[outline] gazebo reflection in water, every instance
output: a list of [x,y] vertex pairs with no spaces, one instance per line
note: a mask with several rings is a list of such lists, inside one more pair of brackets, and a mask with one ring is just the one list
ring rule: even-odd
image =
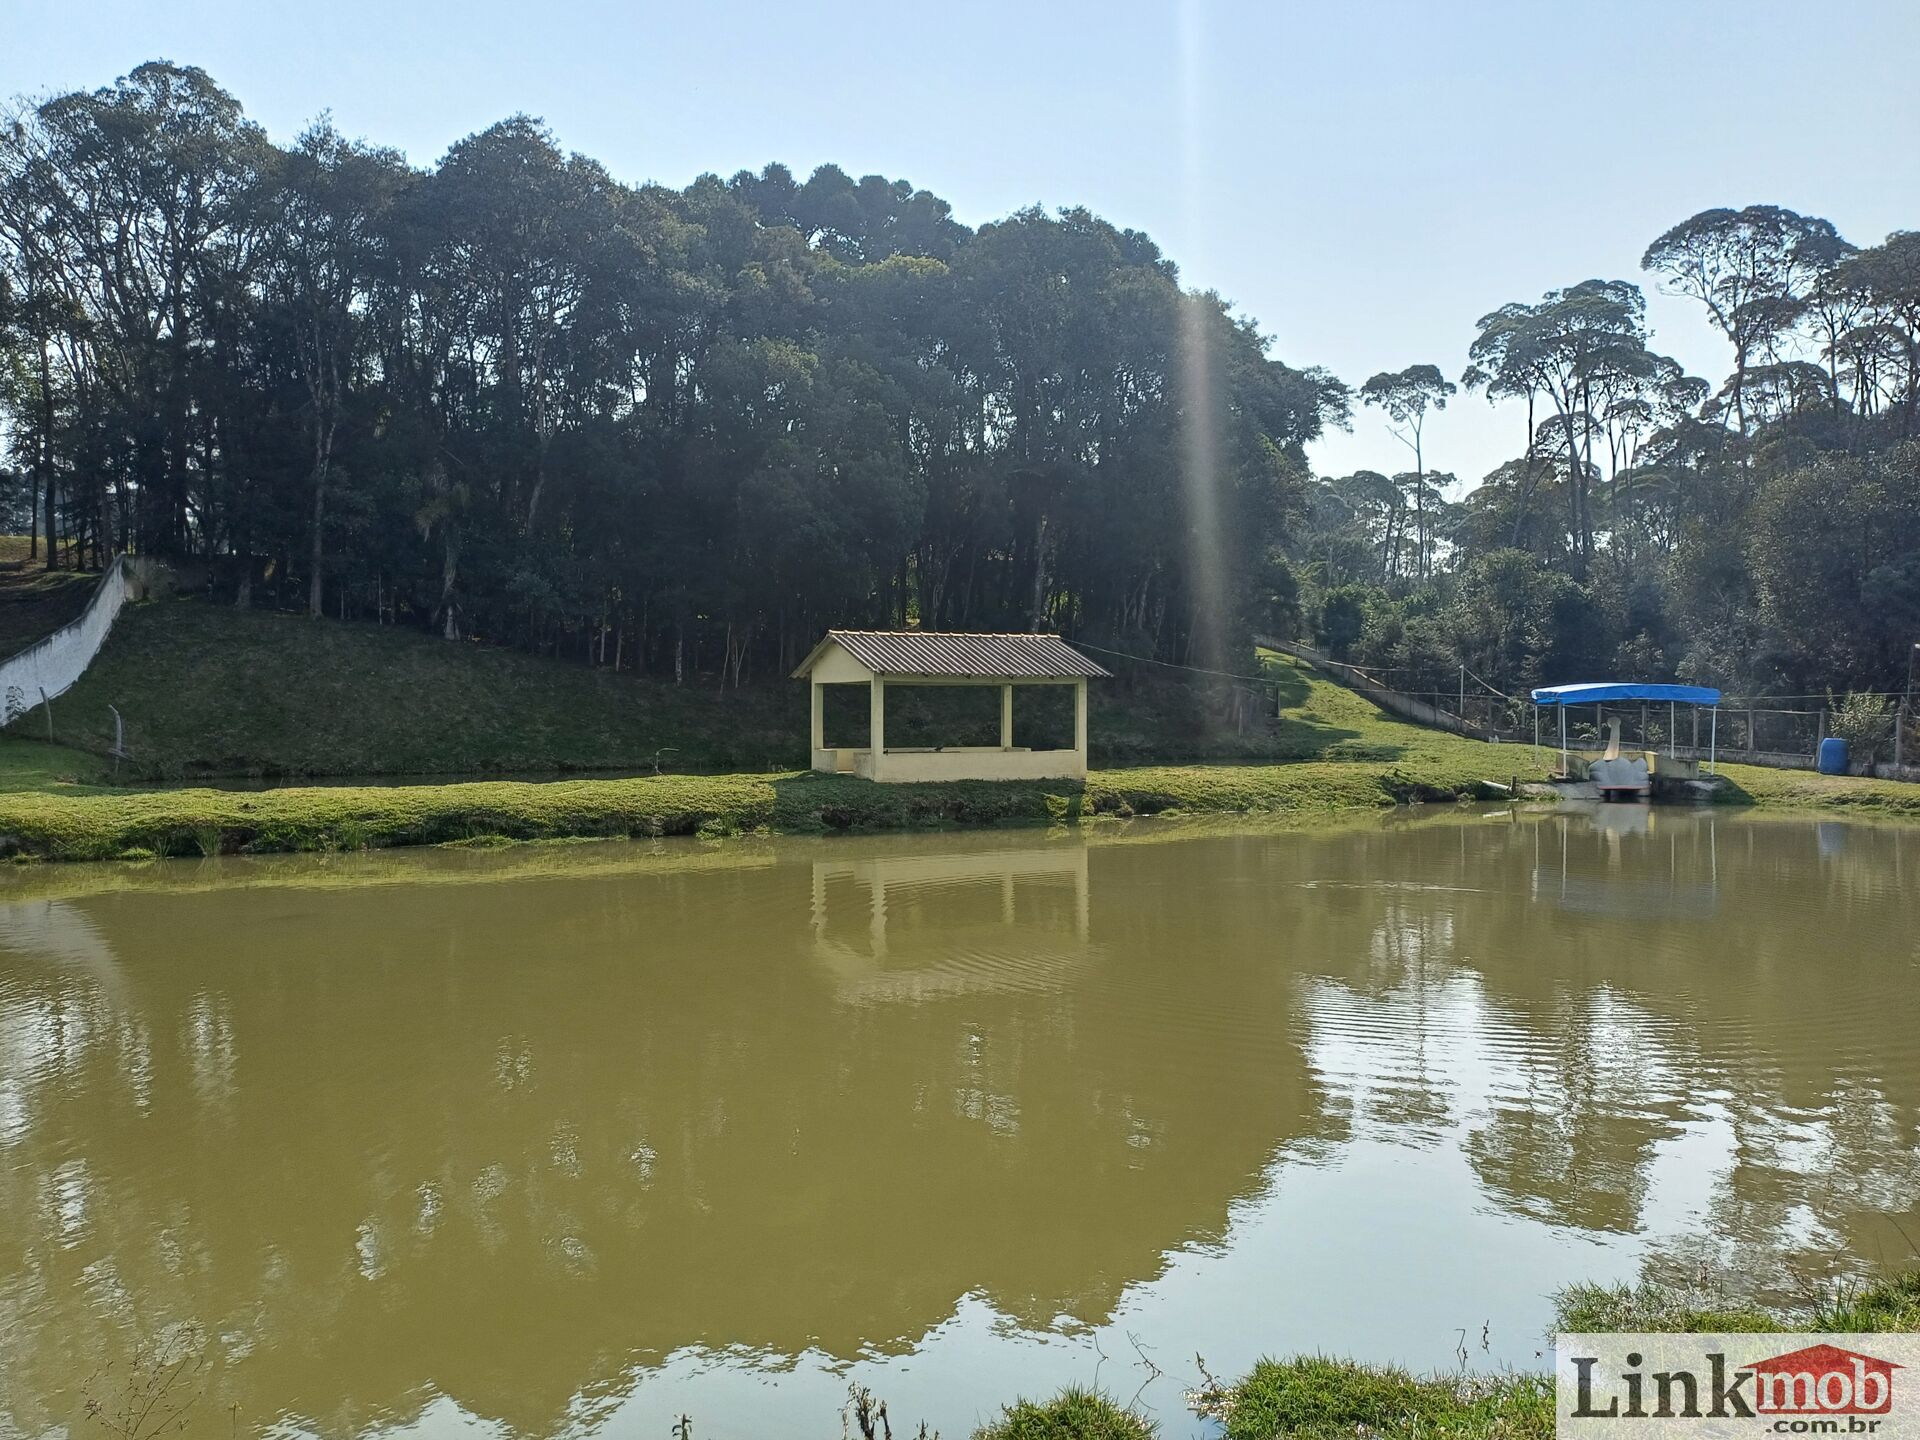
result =
[[977,992],[1063,989],[1098,953],[1091,941],[1087,848],[1078,844],[967,852],[818,860],[812,867],[812,955],[834,980],[842,999],[870,1002],[914,1000]]

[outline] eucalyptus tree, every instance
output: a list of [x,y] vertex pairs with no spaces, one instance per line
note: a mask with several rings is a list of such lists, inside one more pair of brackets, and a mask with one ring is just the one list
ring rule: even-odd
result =
[[1738,210],[1719,208],[1702,211],[1668,230],[1649,245],[1642,258],[1642,268],[1661,276],[1671,292],[1698,300],[1734,350],[1734,371],[1726,388],[1729,407],[1740,433],[1748,431],[1747,388],[1749,372],[1756,363],[1782,360],[1777,348],[1800,320],[1819,278],[1844,260],[1852,249],[1829,221],[1776,206],[1757,205]]
[[[41,253],[61,306],[70,314],[68,367],[74,407],[98,417],[91,453],[75,479],[91,473],[98,488],[119,464],[137,502],[134,539],[152,551],[181,554],[208,540],[194,524],[207,511],[219,456],[208,414],[195,404],[196,373],[208,360],[200,340],[222,321],[218,309],[244,305],[264,234],[260,194],[276,158],[262,131],[245,118],[237,101],[196,68],[151,61],[103,90],[54,97],[37,107],[31,121],[45,231]],[[101,529],[106,529],[104,489],[95,496]]]
[[1594,437],[1602,429],[1594,413],[1595,394],[1623,378],[1652,375],[1658,359],[1646,349],[1644,296],[1631,282],[1595,280],[1548,292],[1538,304],[1512,303],[1480,318],[1464,380],[1469,389],[1483,389],[1490,399],[1517,397],[1527,401],[1529,423],[1527,500],[1535,485],[1531,464],[1538,451],[1538,433],[1533,427],[1536,398],[1547,400],[1564,447],[1570,527],[1574,537],[1573,576],[1583,581],[1593,556],[1595,529],[1591,500]]
[[433,173],[424,195],[435,263],[448,285],[442,303],[455,307],[473,376],[488,406],[489,447],[497,450],[491,476],[504,521],[528,532],[535,526],[550,477],[548,461],[555,430],[576,417],[588,347],[594,340],[586,307],[601,239],[613,230],[612,183],[595,161],[563,155],[544,128],[527,116],[516,116],[456,144]]
[[56,285],[49,215],[52,202],[44,136],[31,109],[0,116],[0,294],[6,302],[0,339],[6,364],[1,374],[11,448],[28,469],[29,492],[26,505],[31,557],[39,556],[39,514],[46,513],[49,560],[53,564],[55,426],[62,393],[55,380],[56,349],[66,328],[60,324],[61,295]]
[[[939,197],[906,181],[820,168],[802,183],[780,167],[672,188],[623,185],[522,115],[468,137],[423,170],[319,123],[280,150],[200,71],[156,63],[105,89],[30,104],[0,138],[0,290],[7,304],[0,418],[36,498],[90,559],[120,545],[208,560],[213,591],[233,601],[394,621],[608,663],[724,671],[734,683],[791,654],[823,623],[1064,626],[1174,660],[1204,652],[1201,636],[1292,613],[1286,532],[1309,503],[1305,444],[1347,415],[1351,396],[1332,375],[1283,363],[1254,324],[1213,295],[1191,293],[1151,239],[1080,210],[1025,211],[971,232]],[[1397,578],[1432,547],[1396,512],[1381,563]]]
[[1361,403],[1383,409],[1391,421],[1396,438],[1412,450],[1416,462],[1413,477],[1419,577],[1424,579],[1429,572],[1430,538],[1426,519],[1423,432],[1428,411],[1440,411],[1459,388],[1431,364],[1412,365],[1401,371],[1376,373],[1359,390]]
[[[338,433],[350,396],[370,356],[364,337],[368,304],[392,262],[387,246],[389,209],[409,175],[399,154],[348,141],[324,120],[305,131],[283,158],[269,202],[273,208],[273,235],[261,273],[266,305],[287,346],[303,393],[302,415],[310,457],[310,529],[308,553],[308,614],[322,615],[327,499]],[[250,592],[250,565],[239,586],[243,602]]]
[[1384,584],[1399,577],[1405,507],[1405,491],[1392,479],[1377,471],[1360,470],[1330,481],[1332,493],[1355,519],[1362,533],[1379,547],[1377,583]]
[[1856,354],[1856,369],[1870,379],[1874,389],[1882,386],[1904,406],[1903,434],[1920,434],[1920,231],[1895,231],[1882,244],[1859,251],[1843,264],[1840,277],[1863,296],[1871,319],[1841,340]]

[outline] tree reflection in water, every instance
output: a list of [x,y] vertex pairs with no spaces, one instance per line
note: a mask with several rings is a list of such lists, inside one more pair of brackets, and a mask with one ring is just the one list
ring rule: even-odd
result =
[[[703,1352],[773,1366],[911,1353],[976,1306],[1018,1335],[1103,1325],[1194,1247],[1224,1248],[1302,1172],[1379,1144],[1462,1158],[1472,1194],[1429,1197],[1436,1236],[1465,1203],[1552,1234],[1630,1237],[1658,1264],[1712,1257],[1758,1277],[1899,1253],[1917,1203],[1914,910],[1903,831],[1646,813],[1446,819],[1313,833],[1150,826],[1064,837],[1019,834],[496,857],[425,856],[34,875],[46,895],[0,906],[0,1307],[11,1423],[30,1431],[73,1419],[85,1375],[140,1336],[190,1324],[209,1337],[208,1405],[256,1424],[287,1416],[328,1434],[399,1426],[445,1404],[538,1435],[615,1402],[670,1355]],[[1365,1260],[1369,1237],[1336,1229],[1313,1241]],[[1282,1276],[1231,1281],[1272,1296]]]

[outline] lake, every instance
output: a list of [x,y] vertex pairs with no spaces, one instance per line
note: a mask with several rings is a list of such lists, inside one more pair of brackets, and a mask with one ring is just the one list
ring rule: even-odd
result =
[[198,1433],[661,1435],[685,1412],[701,1437],[835,1433],[849,1382],[872,1385],[906,1434],[920,1418],[956,1438],[1015,1396],[1095,1383],[1192,1434],[1181,1396],[1199,1368],[1232,1377],[1263,1354],[1316,1349],[1408,1364],[1544,1367],[1553,1289],[1568,1282],[1701,1273],[1775,1299],[1911,1257],[1920,1211],[1920,830],[1816,820],[1616,808],[1358,817],[1316,828],[1170,821],[959,835],[573,846],[22,869],[0,876],[0,1432],[84,1431],[83,1408],[158,1356],[186,1358]]

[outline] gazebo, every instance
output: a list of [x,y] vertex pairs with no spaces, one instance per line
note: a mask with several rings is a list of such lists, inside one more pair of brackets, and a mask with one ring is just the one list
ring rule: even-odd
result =
[[[811,682],[811,765],[817,771],[858,775],[881,782],[980,779],[1084,779],[1087,771],[1087,681],[1110,673],[1053,634],[830,630],[792,674]],[[1001,692],[998,746],[889,747],[885,740],[885,699],[888,686],[997,686]],[[1015,686],[1073,686],[1074,701],[1073,745],[1068,749],[1037,750],[1013,745],[1013,698]],[[825,686],[858,684],[869,689],[869,736],[866,748],[829,746],[825,732]]]

